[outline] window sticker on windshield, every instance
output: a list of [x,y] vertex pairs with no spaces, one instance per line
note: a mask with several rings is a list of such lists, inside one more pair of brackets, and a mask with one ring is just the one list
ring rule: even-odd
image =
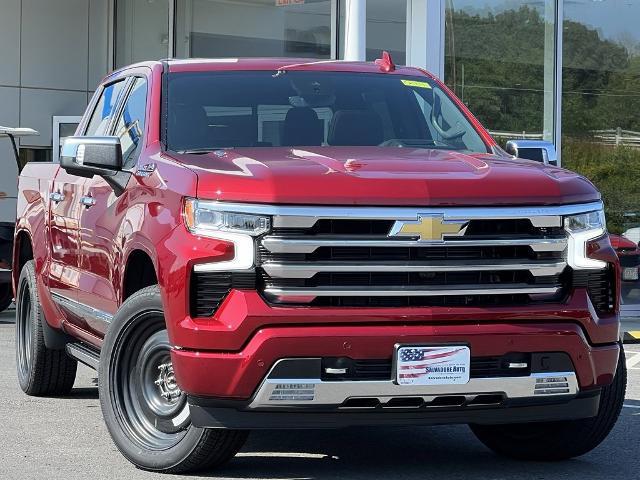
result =
[[401,81],[405,86],[421,88],[427,89],[431,89],[431,85],[427,82],[418,81],[412,80],[402,79]]

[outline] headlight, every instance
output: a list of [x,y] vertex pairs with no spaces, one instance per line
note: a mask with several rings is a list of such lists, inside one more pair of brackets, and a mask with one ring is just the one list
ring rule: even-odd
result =
[[271,227],[271,221],[269,217],[242,213],[221,211],[216,202],[193,199],[186,199],[183,213],[186,226],[194,234],[229,242],[234,245],[234,259],[195,265],[194,270],[199,272],[244,270],[253,268],[255,260],[255,252],[254,237],[258,236],[269,231]]
[[600,260],[589,258],[587,254],[587,245],[590,241],[598,238],[602,236],[606,233],[606,222],[604,212],[601,210],[564,217],[564,227],[568,234],[568,262],[571,267],[575,269],[601,269],[607,266],[606,262]]
[[606,228],[606,224],[604,212],[603,210],[596,211],[565,217],[565,226],[566,230],[572,233],[577,233],[575,232],[602,230],[602,234]]
[[238,233],[253,236],[258,236],[269,231],[270,227],[270,218],[263,216],[232,212],[220,211],[215,202],[205,201],[194,199],[187,199],[185,202],[185,208],[184,212],[185,222],[189,230],[203,234],[207,234],[203,232],[223,232]]

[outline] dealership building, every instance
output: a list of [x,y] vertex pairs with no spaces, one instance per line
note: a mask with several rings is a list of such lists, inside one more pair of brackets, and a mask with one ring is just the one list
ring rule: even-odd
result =
[[[557,146],[561,164],[587,175],[604,193],[610,230],[638,242],[640,234],[640,179],[640,136],[640,2],[627,0],[0,0],[0,125],[34,127],[41,135],[20,140],[21,161],[56,161],[60,138],[72,134],[100,79],[114,69],[143,60],[167,58],[278,56],[317,59],[373,60],[387,49],[396,63],[424,67],[444,80],[501,142],[513,137],[549,140]],[[627,312],[640,307],[640,289],[632,285],[622,292]],[[13,175],[0,175],[0,195],[15,196]],[[10,162],[10,145],[0,144],[0,156]]]

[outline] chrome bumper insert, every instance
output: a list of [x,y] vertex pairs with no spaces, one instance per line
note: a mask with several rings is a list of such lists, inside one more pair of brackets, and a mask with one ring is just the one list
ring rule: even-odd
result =
[[[459,385],[419,386],[402,386],[390,381],[324,381],[320,379],[301,378],[295,379],[271,378],[271,373],[267,375],[250,405],[249,409],[292,406],[330,406],[348,408],[408,408],[498,404],[505,400],[514,399],[552,397],[572,397],[578,394],[579,389],[576,372],[547,372],[532,374],[528,376],[489,378],[472,378],[467,384]],[[294,359],[283,359],[278,362],[289,362]]]

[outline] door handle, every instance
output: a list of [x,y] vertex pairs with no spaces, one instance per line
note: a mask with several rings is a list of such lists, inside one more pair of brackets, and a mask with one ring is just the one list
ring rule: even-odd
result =
[[82,198],[81,196],[80,203],[83,205],[88,208],[96,204],[96,201],[93,197],[89,196],[83,196]]
[[64,200],[64,196],[62,193],[58,192],[51,192],[49,196],[50,200],[55,203],[58,203]]

